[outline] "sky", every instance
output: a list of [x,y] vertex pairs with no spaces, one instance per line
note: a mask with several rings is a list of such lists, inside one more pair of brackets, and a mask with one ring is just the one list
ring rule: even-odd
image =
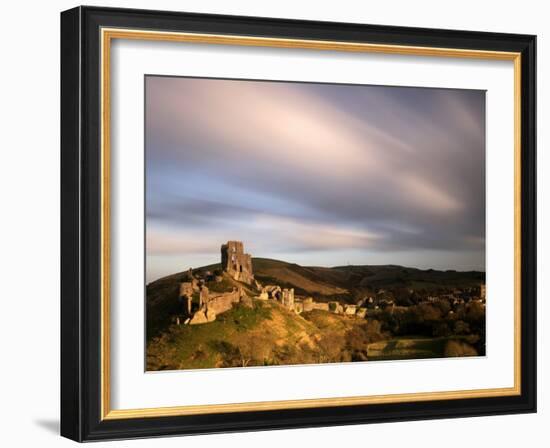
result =
[[221,244],[229,240],[241,240],[251,256],[278,259],[307,266],[330,266],[374,264],[394,264],[428,269],[485,270],[485,91],[400,87],[146,76],[145,152],[146,156],[146,282],[184,270],[219,262]]

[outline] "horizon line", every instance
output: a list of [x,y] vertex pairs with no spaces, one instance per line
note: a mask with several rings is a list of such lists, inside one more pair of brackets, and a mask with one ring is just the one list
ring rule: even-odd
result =
[[[350,267],[383,267],[387,266],[398,267],[409,269],[415,269],[421,271],[428,271],[451,272],[464,273],[473,272],[486,274],[486,269],[470,269],[466,270],[452,269],[424,268],[412,266],[408,266],[397,264],[353,264],[329,266],[315,265],[302,265],[300,264],[272,258],[262,257],[251,257],[252,260],[257,259],[268,260],[298,266],[305,268],[317,268],[334,269]],[[188,269],[192,269],[193,271],[203,269],[211,266],[220,265],[221,267],[221,262],[217,262],[194,268],[191,267],[186,270],[176,272],[159,277],[146,283],[148,285],[162,279],[186,272]]]

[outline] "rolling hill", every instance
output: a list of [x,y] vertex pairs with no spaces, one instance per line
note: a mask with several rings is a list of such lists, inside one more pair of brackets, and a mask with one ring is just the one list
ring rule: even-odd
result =
[[[182,325],[173,319],[182,310],[178,299],[180,282],[187,280],[187,272],[181,272],[157,280],[147,285],[147,370],[162,370],[269,365],[280,365],[359,361],[382,359],[404,359],[449,356],[474,356],[479,352],[471,345],[481,340],[483,316],[474,317],[467,307],[453,315],[444,316],[441,308],[423,305],[407,307],[400,306],[395,313],[375,309],[369,319],[357,319],[320,310],[315,310],[298,314],[286,308],[276,300],[253,300],[248,303],[241,302],[217,316],[216,320],[204,325]],[[255,279],[263,285],[277,285],[283,288],[294,288],[297,298],[314,297],[316,301],[332,301],[355,303],[368,295],[382,297],[388,293],[398,298],[399,290],[411,294],[412,289],[422,296],[478,286],[486,280],[483,272],[468,272],[424,270],[393,265],[371,266],[307,267],[272,259],[252,258]],[[243,288],[249,297],[256,297],[260,292],[255,285],[248,285],[235,280],[227,273],[217,272],[218,280],[207,280],[206,286],[213,292],[228,292],[237,287]],[[213,278],[205,271],[216,272],[221,268],[219,263],[192,270],[194,274],[204,278]],[[466,322],[456,326],[459,314]],[[411,333],[406,330],[415,329],[423,334]]]
[[315,310],[302,317],[287,309],[275,301],[258,301],[251,306],[237,305],[227,312],[220,315],[215,321],[205,325],[171,325],[161,334],[148,342],[147,353],[147,370],[172,370],[205,368],[303,364],[366,360],[369,343],[381,340],[380,326],[375,322],[351,318]]
[[371,294],[381,289],[394,290],[402,288],[426,291],[427,293],[444,289],[476,287],[485,282],[485,273],[477,271],[460,272],[456,271],[423,270],[395,265],[367,265],[359,266],[353,265],[333,267],[304,267],[294,264],[281,261],[261,258],[253,258],[253,267],[256,279],[265,284],[274,283],[286,287],[294,287],[298,295],[309,295],[321,300],[330,300],[334,298],[352,303],[367,294]]
[[[303,266],[278,260],[263,258],[252,258],[253,267],[255,278],[263,284],[277,284],[283,287],[294,288],[297,295],[310,296],[326,301],[336,299],[352,303],[366,294],[373,293],[381,289],[394,290],[401,288],[420,290],[429,293],[444,289],[476,287],[485,282],[485,273],[478,271],[466,271],[422,269],[392,265],[352,265],[332,267],[323,267]],[[222,265],[218,263],[196,269],[202,271],[220,269]],[[182,277],[183,272],[159,280],[156,282]]]
[[[317,301],[337,300],[341,302],[354,303],[367,295],[375,293],[381,289],[392,291],[400,289],[413,289],[427,293],[434,292],[443,289],[477,287],[485,281],[485,273],[476,271],[464,272],[452,271],[424,270],[394,265],[378,265],[326,267],[306,267],[282,261],[263,258],[252,258],[255,278],[264,285],[274,284],[286,288],[294,288],[297,296],[312,296]],[[147,334],[149,338],[164,330],[169,324],[169,317],[177,311],[179,284],[185,277],[187,272],[183,271],[157,280],[147,285]],[[221,286],[229,290],[234,286],[242,286],[253,295],[258,292],[253,288],[235,281],[226,275]],[[195,269],[194,272],[211,271],[222,268],[219,263]]]

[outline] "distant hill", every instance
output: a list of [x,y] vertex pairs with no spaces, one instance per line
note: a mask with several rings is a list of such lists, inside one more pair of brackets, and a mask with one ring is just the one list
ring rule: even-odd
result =
[[345,282],[341,281],[335,273],[332,269],[303,267],[299,265],[276,260],[260,258],[254,258],[252,259],[255,278],[263,284],[277,284],[283,287],[295,289],[296,294],[303,295],[325,296],[329,297],[337,295],[349,295],[349,291]]
[[[278,260],[263,258],[253,258],[252,261],[255,278],[263,284],[277,284],[283,287],[293,287],[298,295],[310,295],[317,298],[329,298],[337,296],[343,299],[347,298],[354,298],[358,295],[375,292],[381,289],[394,290],[398,288],[404,288],[422,290],[429,292],[442,289],[476,287],[485,282],[485,273],[478,271],[462,271],[448,270],[444,271],[431,269],[424,270],[396,265],[352,265],[332,267],[321,267],[303,266]],[[149,285],[180,279],[186,272],[181,272],[158,280]],[[222,268],[218,263],[199,268],[194,271],[211,271]]]
[[401,288],[420,290],[430,292],[442,289],[476,287],[485,282],[485,273],[477,271],[460,272],[456,271],[440,271],[431,269],[425,270],[394,265],[369,265],[357,266],[353,265],[333,267],[303,267],[299,265],[276,260],[260,258],[253,258],[253,267],[256,279],[265,284],[274,283],[286,287],[294,287],[298,295],[310,295],[320,300],[328,300],[335,298],[352,303],[361,298],[366,294],[374,293],[380,289],[393,290]]

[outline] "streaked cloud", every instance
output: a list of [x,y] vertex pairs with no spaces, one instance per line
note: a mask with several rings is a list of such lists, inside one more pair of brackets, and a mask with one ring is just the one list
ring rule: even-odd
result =
[[184,78],[146,77],[147,240],[148,280],[184,265],[194,266],[211,255],[216,262],[220,244],[227,239],[241,239],[256,256],[286,256],[307,264],[342,265],[353,250],[353,259],[387,259],[395,254],[394,264],[405,264],[403,253],[415,253],[418,266],[443,267],[441,260],[448,260],[448,267],[484,269],[485,206],[485,93],[480,91],[221,80]]

